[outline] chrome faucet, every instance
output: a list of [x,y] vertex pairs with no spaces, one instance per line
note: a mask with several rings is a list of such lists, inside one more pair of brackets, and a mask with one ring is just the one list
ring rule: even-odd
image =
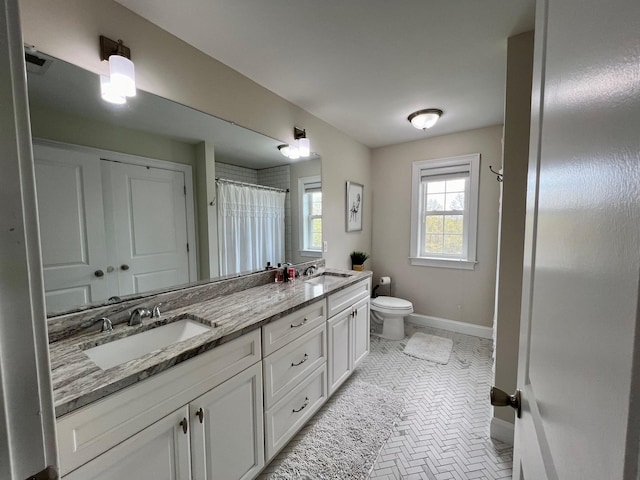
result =
[[303,276],[308,276],[314,274],[318,269],[317,264],[316,266],[315,264],[308,267],[304,270]]
[[137,308],[131,312],[130,317],[128,323],[129,326],[134,326],[142,324],[142,319],[151,317],[152,313],[149,309],[143,307],[141,308]]

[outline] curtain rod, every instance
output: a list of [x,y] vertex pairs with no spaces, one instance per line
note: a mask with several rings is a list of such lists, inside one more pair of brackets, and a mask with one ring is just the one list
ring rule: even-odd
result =
[[243,182],[216,177],[215,180],[217,182],[224,182],[238,185],[251,187],[261,189],[286,193],[289,193],[289,189],[284,190],[284,189],[277,188],[244,182]]

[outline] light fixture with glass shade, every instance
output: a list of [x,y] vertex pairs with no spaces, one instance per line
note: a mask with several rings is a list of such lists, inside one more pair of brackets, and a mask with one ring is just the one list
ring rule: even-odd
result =
[[133,62],[130,59],[130,49],[123,44],[122,40],[114,41],[104,36],[100,36],[100,48],[101,60],[109,60],[109,69],[110,73],[109,77],[101,76],[101,93],[104,100],[111,103],[121,104],[126,103],[126,97],[132,97],[136,95],[135,78],[135,70]]
[[306,130],[294,127],[294,141],[290,144],[284,144],[277,147],[282,155],[293,160],[301,158],[307,158],[311,156],[310,146],[310,142],[306,135]]
[[433,127],[442,115],[443,111],[439,109],[424,109],[415,112],[409,115],[408,119],[414,127],[418,129],[425,130]]

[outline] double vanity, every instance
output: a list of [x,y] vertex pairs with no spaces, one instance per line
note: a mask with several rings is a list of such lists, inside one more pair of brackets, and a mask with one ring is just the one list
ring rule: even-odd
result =
[[[143,319],[140,325],[115,324],[113,330],[100,332],[100,322],[83,320],[84,328],[58,335],[50,345],[61,475],[68,480],[105,479],[218,479],[227,480],[255,478],[349,376],[369,351],[369,304],[371,273],[323,269],[311,277],[286,283],[267,283],[237,287],[233,283],[209,298],[195,287],[167,299],[163,310],[162,296],[147,299],[146,309],[159,304],[156,317]],[[257,277],[266,278],[273,273],[261,272]]]

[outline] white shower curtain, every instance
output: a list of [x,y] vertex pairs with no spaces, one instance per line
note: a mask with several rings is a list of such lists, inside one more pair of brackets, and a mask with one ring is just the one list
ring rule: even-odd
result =
[[265,268],[267,261],[274,265],[280,262],[284,262],[285,192],[217,181],[218,229],[220,275],[227,275]]

